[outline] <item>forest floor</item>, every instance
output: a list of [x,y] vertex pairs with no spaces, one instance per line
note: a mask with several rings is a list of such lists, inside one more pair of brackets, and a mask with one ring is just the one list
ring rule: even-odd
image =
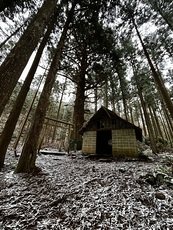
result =
[[0,230],[21,230],[60,229],[64,230],[77,229],[81,230],[110,229],[117,230],[121,229],[144,230],[148,229],[169,230],[173,229],[173,177],[172,172],[173,152],[159,154],[159,156],[154,156],[151,161],[146,161],[123,159],[116,160],[108,162],[106,159],[93,159],[87,158],[78,153],[72,156],[64,155],[46,155],[40,154],[37,158],[37,166],[43,170],[33,174],[13,174],[18,160],[14,157],[14,153],[9,152],[6,158],[5,167],[0,173]]

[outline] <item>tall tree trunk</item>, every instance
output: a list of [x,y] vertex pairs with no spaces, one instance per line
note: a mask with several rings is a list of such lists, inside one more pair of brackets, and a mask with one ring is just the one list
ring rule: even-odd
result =
[[152,112],[151,106],[148,106],[149,112],[151,119],[154,133],[154,135],[155,136],[157,143],[158,141],[159,132],[158,131],[156,122]]
[[[79,134],[78,133],[79,129],[81,129],[83,125],[84,121],[84,111],[85,93],[85,72],[82,72],[81,70],[80,77],[80,78],[77,84],[77,89],[75,102],[74,107],[73,122],[74,124],[72,136],[73,138],[76,142],[81,142],[82,140],[82,136]],[[77,143],[79,144],[81,143]],[[79,145],[78,147],[80,147]]]
[[108,107],[108,79],[105,80],[104,89],[103,93],[104,92],[103,98],[104,104],[104,105],[107,109]]
[[161,129],[160,122],[158,118],[158,116],[154,108],[152,108],[152,110],[154,117],[156,123],[159,136],[163,138],[161,139],[164,139],[162,130]]
[[21,89],[13,107],[9,116],[6,123],[2,133],[0,137],[0,168],[3,166],[6,152],[9,144],[11,140],[13,133],[19,117],[24,103],[28,92],[30,88],[31,83],[33,79],[39,63],[41,57],[44,49],[47,42],[52,29],[53,29],[53,27],[54,23],[51,23],[39,47],[32,65],[28,74]]
[[[84,121],[84,106],[85,98],[84,91],[85,93],[84,86],[83,82],[84,84],[85,79],[84,79],[78,84],[77,89],[77,91],[76,96],[74,108],[73,123],[74,123],[73,134],[73,139],[78,142],[80,142],[82,141],[82,136],[77,132],[82,128]],[[77,143],[79,144],[81,143]],[[78,147],[80,147],[79,145]]]
[[75,102],[74,107],[73,122],[74,126],[72,135],[73,139],[77,142],[78,146],[76,147],[79,148],[81,147],[82,137],[78,132],[82,127],[84,122],[84,111],[85,93],[85,77],[87,66],[87,54],[85,45],[84,43],[82,50],[83,48],[82,54],[80,66],[80,68],[77,81],[77,89]]
[[94,90],[94,96],[95,110],[94,110],[96,113],[97,109],[97,103],[98,97],[98,93],[97,86]]
[[139,107],[135,106],[135,119],[137,122],[138,127],[140,127],[140,123],[139,116],[140,115],[139,112],[138,108]]
[[38,12],[33,18],[21,37],[15,46],[11,51],[2,64],[0,68],[0,99],[1,97],[0,104],[0,115],[2,114],[3,110],[11,95],[13,90],[17,84],[18,80],[22,73],[32,53],[35,49],[43,32],[45,28],[45,27],[49,21],[51,16],[55,10],[58,0],[45,0],[42,6],[38,11]]
[[150,144],[151,148],[153,153],[156,154],[157,152],[157,148],[155,140],[154,132],[152,124],[147,110],[147,106],[142,93],[142,87],[141,89],[140,84],[137,76],[135,71],[135,67],[134,67],[132,62],[132,66],[135,79],[137,88],[138,89],[138,93],[141,103],[145,118],[146,124],[148,129]]
[[111,93],[112,97],[111,98],[112,109],[115,113],[116,112],[115,103],[116,105],[116,101],[115,98],[116,100],[115,91],[116,91],[115,88],[115,82],[116,82],[114,78],[112,76],[110,79]]
[[[13,148],[16,155],[16,149],[20,139],[25,126],[28,120],[28,118],[32,109],[34,103],[39,90],[39,89],[44,77],[44,73],[38,85],[36,92],[35,92],[31,102],[29,106],[23,121],[22,120],[22,124],[19,130],[18,136],[17,137],[14,143]],[[27,129],[25,130],[29,130],[29,128],[30,124]]]
[[145,122],[145,121],[141,107],[141,105],[139,101],[138,102],[140,111],[142,123],[143,125],[144,135],[146,138],[147,134],[147,128]]
[[0,48],[2,48],[6,43],[9,39],[10,39],[20,31],[22,27],[25,27],[23,26],[27,23],[25,22],[18,28],[10,35],[2,42],[0,44]]
[[123,79],[123,74],[121,68],[122,68],[119,62],[116,66],[116,69],[118,76],[120,84],[121,91],[123,104],[124,110],[125,119],[128,121],[128,114],[127,105],[125,93],[125,89]]
[[158,0],[157,0],[153,3],[149,3],[152,5],[153,5],[153,6],[157,11],[166,23],[173,32],[173,24],[171,22],[165,15],[161,9],[157,4]]
[[160,120],[163,127],[164,137],[166,140],[170,141],[171,139],[169,134],[168,127],[166,125],[165,118],[164,118],[162,113],[161,112],[160,110]]
[[[131,123],[135,124],[134,123],[133,114],[132,112],[132,108],[131,107],[129,108],[130,112]],[[127,121],[127,116],[126,119]]]
[[160,111],[160,117],[162,122],[162,126],[163,125],[166,138],[169,142],[170,145],[173,146],[173,134],[170,128],[172,127],[169,126],[169,122],[168,122],[164,109],[162,112],[160,109],[159,113]]
[[147,126],[149,135],[150,145],[153,152],[155,154],[157,153],[157,149],[155,139],[154,133],[151,121],[150,122],[150,118],[147,110],[146,104],[143,97],[141,89],[140,88],[138,92],[140,97],[141,103],[143,110]]
[[165,103],[170,113],[170,115],[172,118],[173,120],[173,104],[171,100],[170,96],[165,86],[162,78],[157,72],[154,66],[147,50],[145,45],[139,32],[136,24],[134,18],[132,18],[132,21],[134,26],[139,39],[141,44],[143,48],[144,53],[148,61],[148,63],[151,69],[152,73],[153,76],[157,87],[159,92],[161,93]]
[[68,13],[68,15],[58,44],[47,76],[45,84],[38,103],[30,130],[26,141],[23,148],[17,167],[15,171],[16,173],[23,172],[30,172],[35,169],[35,164],[37,152],[37,150],[39,142],[39,137],[43,126],[47,108],[49,103],[49,99],[53,85],[56,79],[56,75],[60,62],[62,51],[62,49],[64,45],[67,34],[68,29],[73,17],[74,9],[77,2],[76,0],[72,5],[71,9]]
[[[19,4],[20,4],[20,0],[1,0],[0,3],[0,12],[4,11],[6,8],[12,8]],[[28,0],[25,0],[25,2],[27,1],[30,2]]]
[[[59,119],[59,116],[62,103],[63,98],[67,83],[67,78],[65,78],[65,80],[62,91],[59,103],[57,114],[56,118]],[[55,127],[53,128],[52,143],[55,142],[56,132],[57,128],[55,124]]]
[[169,132],[172,137],[173,140],[173,125],[167,110],[162,104],[162,110],[164,114],[164,116],[166,120],[167,126],[169,130]]

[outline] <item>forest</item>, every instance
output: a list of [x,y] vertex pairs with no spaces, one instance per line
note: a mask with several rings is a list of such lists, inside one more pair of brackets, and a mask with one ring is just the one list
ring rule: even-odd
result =
[[[164,0],[68,0],[0,0],[0,181],[1,212],[0,228],[5,229],[171,229],[173,225],[173,202],[171,201],[173,184],[173,79],[173,2]],[[102,105],[114,112],[127,121],[142,129],[143,142],[139,144],[139,151],[147,152],[146,162],[129,159],[118,159],[108,162],[104,159],[89,159],[81,154],[82,138],[78,131]],[[58,155],[43,155],[39,152],[43,149],[58,151]],[[26,203],[27,209],[27,221],[22,215],[22,209]],[[9,205],[13,210],[8,216],[8,197],[11,193]],[[28,207],[26,196],[31,196],[32,204]],[[45,210],[48,204],[48,215],[44,223]],[[117,199],[116,207],[112,206],[112,199]],[[36,199],[37,188],[40,194],[39,200]],[[28,186],[31,190],[31,195],[25,190]],[[148,220],[140,223],[141,217]],[[19,204],[18,198],[22,201],[23,206]],[[44,193],[48,203],[44,202]],[[50,196],[51,189],[55,195]],[[83,199],[84,206],[80,207]],[[130,214],[130,220],[126,217]],[[55,207],[59,210],[57,214]],[[155,171],[150,172],[151,168]],[[118,209],[119,213],[114,212]]]

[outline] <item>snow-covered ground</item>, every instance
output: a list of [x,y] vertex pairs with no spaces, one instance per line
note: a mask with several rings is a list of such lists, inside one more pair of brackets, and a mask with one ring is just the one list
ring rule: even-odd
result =
[[[14,157],[11,151],[7,156],[4,169],[0,173],[0,229],[5,230],[30,230],[51,229],[64,230],[68,229],[91,230],[100,229],[107,230],[111,229],[116,230],[122,229],[143,230],[161,229],[166,230],[173,229],[173,197],[172,164],[170,158],[164,153],[154,158],[153,162],[131,161],[124,159],[109,162],[102,160],[87,159],[79,154],[75,157],[66,155],[61,156],[40,154],[37,159],[37,166],[43,170],[33,175],[25,174],[14,174],[13,172],[17,161]],[[149,174],[155,179],[158,174],[162,176],[160,180],[153,182]]]

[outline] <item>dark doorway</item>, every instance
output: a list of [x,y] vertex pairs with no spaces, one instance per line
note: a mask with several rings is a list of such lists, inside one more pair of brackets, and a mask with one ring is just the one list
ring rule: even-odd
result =
[[111,130],[108,130],[104,131],[97,131],[96,149],[96,154],[101,155],[112,155],[112,134]]

